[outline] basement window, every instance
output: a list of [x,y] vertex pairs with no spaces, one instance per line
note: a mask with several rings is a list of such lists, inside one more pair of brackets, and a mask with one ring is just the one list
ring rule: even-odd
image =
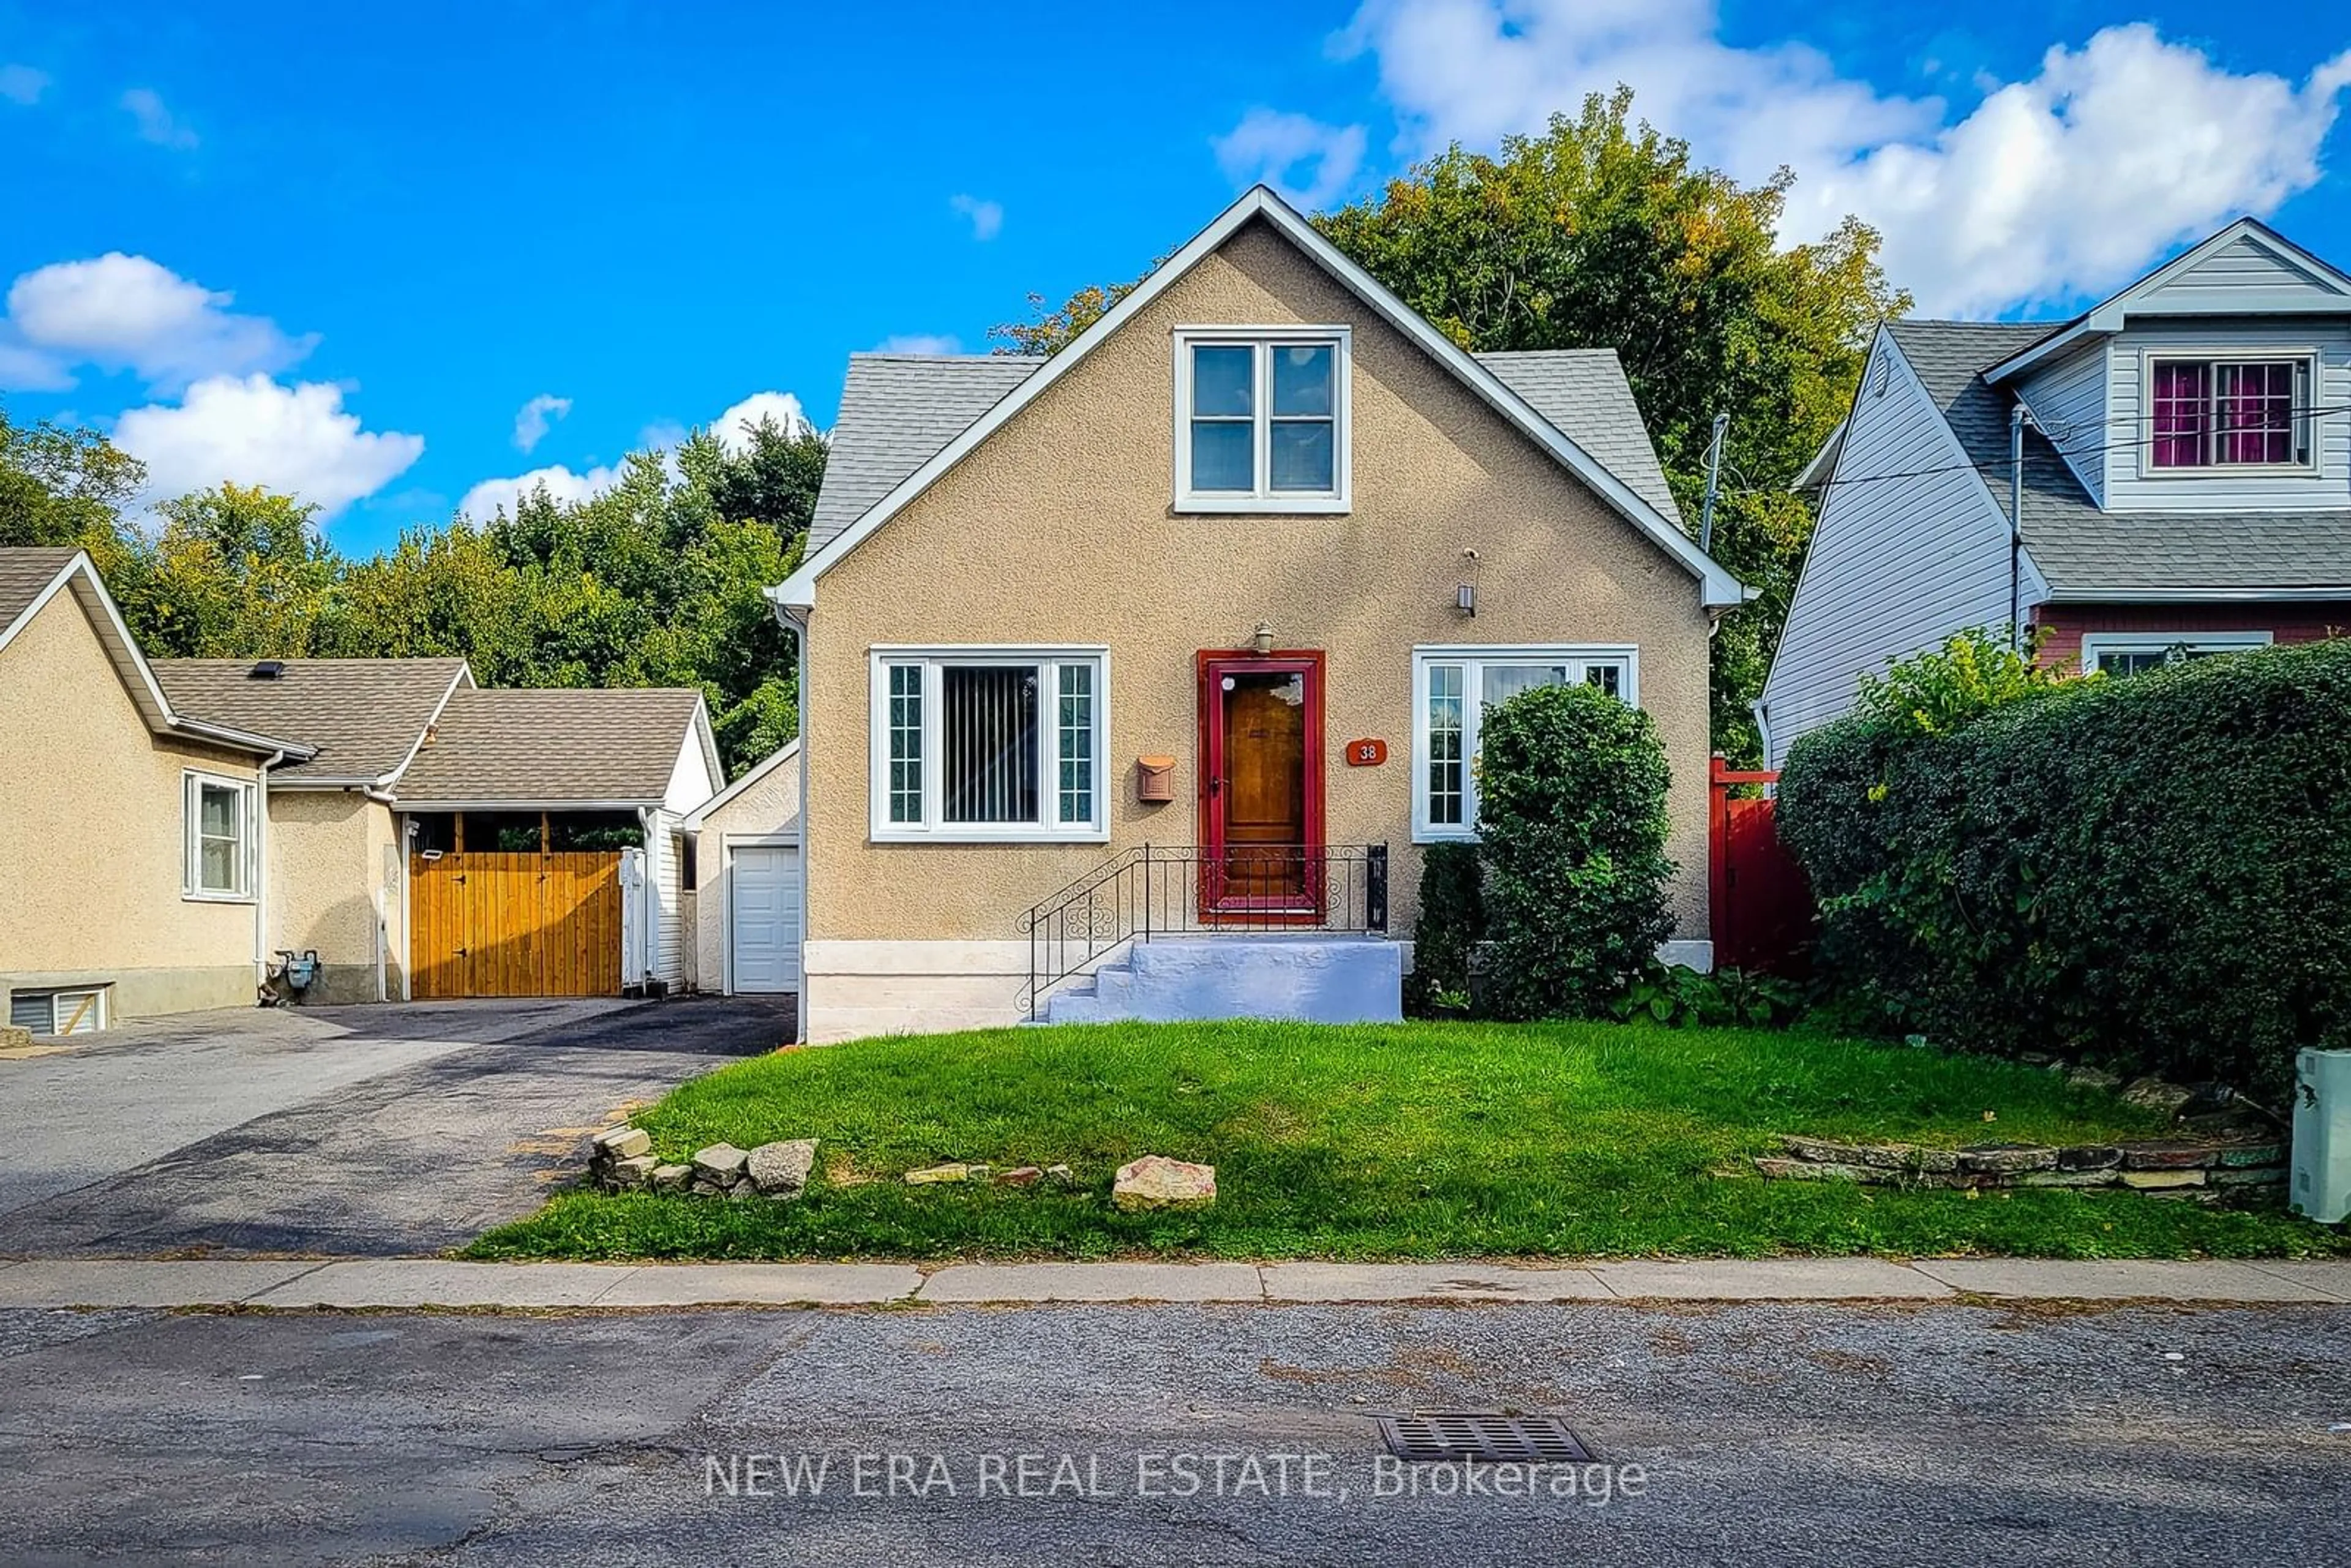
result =
[[39,1035],[73,1035],[98,1032],[108,1025],[108,989],[102,986],[54,991],[13,991],[9,998],[9,1023]]

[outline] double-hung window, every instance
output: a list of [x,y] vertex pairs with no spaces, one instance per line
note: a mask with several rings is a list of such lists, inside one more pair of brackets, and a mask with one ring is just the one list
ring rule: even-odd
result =
[[191,771],[183,774],[183,896],[194,899],[242,901],[251,898],[256,827],[253,784]]
[[879,649],[872,653],[871,830],[876,841],[1101,840],[1105,836],[1107,656],[1102,649],[988,648]]
[[1526,689],[1572,683],[1592,686],[1629,704],[1636,702],[1637,650],[1628,646],[1501,646],[1476,648],[1435,646],[1414,652],[1414,831],[1416,841],[1475,838],[1477,819],[1476,761],[1484,711]]
[[2158,358],[2151,361],[2148,385],[2150,469],[2166,472],[2208,470],[2215,468],[2308,466],[2312,460],[2312,361],[2305,356],[2270,359]]
[[1292,329],[1181,329],[1176,335],[1176,507],[1186,512],[1344,511],[1349,495],[1349,329],[1338,326]]

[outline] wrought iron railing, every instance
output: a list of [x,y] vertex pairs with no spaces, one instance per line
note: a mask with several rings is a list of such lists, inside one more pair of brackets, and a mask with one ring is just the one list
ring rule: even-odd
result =
[[1032,1020],[1042,1018],[1050,990],[1132,943],[1167,936],[1314,931],[1385,935],[1388,919],[1388,845],[1377,843],[1320,846],[1235,844],[1217,852],[1194,846],[1145,845],[1123,852],[1025,912],[1020,924],[1030,947],[1029,983],[1022,1003]]

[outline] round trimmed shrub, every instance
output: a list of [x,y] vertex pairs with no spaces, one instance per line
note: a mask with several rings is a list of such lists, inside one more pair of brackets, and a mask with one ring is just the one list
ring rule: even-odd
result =
[[1668,767],[1649,715],[1589,686],[1555,685],[1524,691],[1485,713],[1478,764],[1479,831],[1487,870],[1484,895],[1489,946],[1480,960],[1480,998],[1486,1008],[1505,1018],[1602,1018],[1649,966],[1674,925],[1664,890],[1673,867],[1667,856]]

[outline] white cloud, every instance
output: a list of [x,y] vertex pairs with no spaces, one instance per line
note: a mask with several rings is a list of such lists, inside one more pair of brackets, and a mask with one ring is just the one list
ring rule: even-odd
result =
[[560,465],[538,468],[513,477],[485,480],[466,490],[456,509],[478,522],[487,521],[500,510],[514,516],[522,500],[542,486],[558,503],[583,501],[613,486],[626,474],[626,462],[591,467],[583,475]]
[[189,151],[200,144],[198,135],[174,116],[155,90],[146,88],[134,88],[124,92],[118,102],[134,120],[140,138],[147,142],[177,151]]
[[1298,206],[1325,208],[1344,194],[1362,165],[1367,134],[1362,125],[1335,127],[1300,114],[1280,112],[1261,107],[1249,110],[1231,132],[1211,141],[1219,163],[1228,179],[1238,184],[1267,183]]
[[[592,465],[581,473],[561,464],[541,467],[518,476],[483,480],[469,488],[456,508],[478,521],[486,521],[502,508],[511,516],[522,499],[542,486],[556,502],[582,502],[619,483],[629,471],[625,459],[613,464]],[[726,450],[739,455],[748,445],[749,431],[767,418],[789,434],[814,429],[796,395],[771,390],[756,392],[724,410],[708,427]],[[690,431],[671,422],[655,422],[640,434],[639,449],[665,455],[686,439]]]
[[532,397],[516,415],[512,440],[517,448],[526,453],[531,451],[547,434],[552,423],[567,415],[572,405],[571,399],[543,393]]
[[116,421],[114,442],[146,465],[151,497],[169,497],[230,480],[295,494],[331,519],[359,498],[373,494],[413,464],[425,448],[421,435],[361,430],[360,417],[342,409],[343,390],[328,383],[282,384],[265,375],[212,377],[191,385],[180,404],[153,404],[127,411]]
[[2351,73],[2351,51],[2319,65],[2300,88],[2273,74],[2233,74],[2194,47],[2165,41],[2145,23],[2105,28],[2080,48],[2052,47],[2031,80],[1988,84],[1982,101],[1955,122],[1941,99],[1883,94],[1868,83],[1841,77],[1826,56],[1799,44],[1736,48],[1720,41],[1713,0],[1369,0],[1334,43],[1338,54],[1371,53],[1410,151],[1426,152],[1455,140],[1488,148],[1507,132],[1539,130],[1552,111],[1575,112],[1584,94],[1630,84],[1639,115],[1690,142],[1698,158],[1753,182],[1784,164],[1796,172],[1786,236],[1809,239],[1851,211],[1882,229],[1888,274],[1928,310],[1985,315],[2012,305],[2064,300],[2126,282],[2170,247],[2244,212],[2265,214],[2319,178],[2318,153]]
[[796,434],[813,428],[796,395],[770,390],[757,392],[725,410],[713,423],[712,432],[726,449],[738,455],[747,447],[750,431],[764,419],[770,419],[786,434]]
[[51,78],[44,72],[23,64],[0,64],[0,98],[20,106],[33,106],[38,102],[51,83]]
[[875,353],[918,356],[949,355],[958,353],[962,346],[958,338],[952,335],[914,333],[893,335],[885,339],[871,351]]
[[991,241],[1001,232],[1005,211],[999,203],[960,193],[952,197],[949,204],[954,211],[968,219],[972,226],[974,240],[981,242]]
[[[232,313],[233,295],[207,289],[146,257],[113,252],[95,258],[53,264],[18,277],[7,291],[7,317],[0,331],[0,385],[70,385],[69,368],[85,363],[134,371],[153,389],[173,391],[203,377],[277,371],[301,359],[315,344],[316,337],[290,338],[266,318]],[[9,375],[10,359],[18,361],[19,376]]]

